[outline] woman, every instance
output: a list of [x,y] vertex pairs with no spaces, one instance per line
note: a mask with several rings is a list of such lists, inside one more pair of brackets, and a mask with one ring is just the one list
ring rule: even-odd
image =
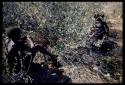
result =
[[[10,66],[10,70],[11,72],[14,65],[13,62],[15,62],[17,58],[18,63],[21,63],[19,61],[21,60],[19,59],[24,59],[24,65],[26,70],[28,70],[29,64],[29,63],[33,61],[33,59],[38,51],[42,52],[42,53],[50,56],[53,63],[55,67],[57,67],[62,66],[58,63],[60,62],[57,62],[57,55],[55,55],[51,53],[48,51],[47,50],[47,45],[49,45],[49,41],[45,39],[44,40],[43,42],[36,41],[33,42],[30,37],[26,34],[24,34],[22,30],[20,28],[16,27],[14,28],[9,30],[7,34],[8,34],[9,39],[11,39],[14,43],[13,47],[8,54],[8,62]],[[20,64],[16,66],[19,67],[17,68],[21,69],[21,65]],[[32,54],[30,56],[26,56],[27,54],[28,53]],[[20,70],[16,71],[19,72],[19,71]],[[42,41],[42,39],[40,40]],[[35,45],[34,43],[35,42]],[[24,57],[25,56],[27,57]]]

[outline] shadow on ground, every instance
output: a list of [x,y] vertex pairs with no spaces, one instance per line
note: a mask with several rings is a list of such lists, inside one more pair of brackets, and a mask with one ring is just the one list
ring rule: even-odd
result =
[[54,69],[49,69],[46,65],[42,64],[35,63],[31,63],[29,73],[28,71],[28,75],[20,72],[18,74],[8,75],[10,76],[4,75],[3,74],[0,78],[1,78],[3,83],[30,83],[34,84],[45,83],[70,83],[72,82],[70,78],[62,73],[64,72],[60,70],[55,68],[56,69],[52,68]]

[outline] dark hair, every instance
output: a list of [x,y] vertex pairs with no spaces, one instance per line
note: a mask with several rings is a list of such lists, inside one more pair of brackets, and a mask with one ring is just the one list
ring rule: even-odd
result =
[[94,14],[94,18],[96,19],[101,18],[103,19],[104,18],[104,14],[101,14],[97,13],[99,14]]
[[13,41],[18,40],[21,38],[21,29],[17,27],[15,27],[11,29],[7,32],[8,37],[13,40]]

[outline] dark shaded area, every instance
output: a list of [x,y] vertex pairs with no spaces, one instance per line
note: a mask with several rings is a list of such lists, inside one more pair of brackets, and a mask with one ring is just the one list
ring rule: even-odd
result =
[[99,47],[92,45],[92,48],[91,48],[93,52],[107,56],[105,55],[113,55],[112,51],[117,47],[118,49],[117,45],[118,44],[112,41],[107,40],[109,41],[104,41],[100,47]]
[[41,64],[32,63],[31,66],[29,73],[28,73],[31,77],[31,78],[35,79],[33,81],[33,83],[67,83],[71,82],[71,80],[68,76],[64,75],[63,76],[63,72],[55,68],[56,69],[52,69],[46,68],[48,67],[44,64],[43,68],[41,65]]
[[110,32],[109,37],[113,38],[114,39],[122,39],[122,35],[123,37],[122,32],[123,34],[122,30],[114,29],[110,29],[109,32]]
[[31,63],[29,72],[27,74],[23,72],[21,74],[21,72],[15,75],[7,76],[4,75],[0,77],[1,78],[3,82],[10,83],[27,83],[31,84],[30,83],[34,84],[45,83],[72,83],[71,79],[67,76],[65,75],[63,75],[63,71],[55,68],[51,69],[46,66],[48,65],[41,63],[43,64]]

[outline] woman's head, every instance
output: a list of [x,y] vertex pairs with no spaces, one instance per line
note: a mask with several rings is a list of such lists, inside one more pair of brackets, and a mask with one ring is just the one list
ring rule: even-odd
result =
[[96,13],[95,15],[94,13],[94,18],[97,20],[103,20],[104,18],[104,14],[102,13]]
[[14,42],[20,39],[21,37],[22,32],[20,28],[16,27],[9,29],[7,33],[8,37],[14,41]]

